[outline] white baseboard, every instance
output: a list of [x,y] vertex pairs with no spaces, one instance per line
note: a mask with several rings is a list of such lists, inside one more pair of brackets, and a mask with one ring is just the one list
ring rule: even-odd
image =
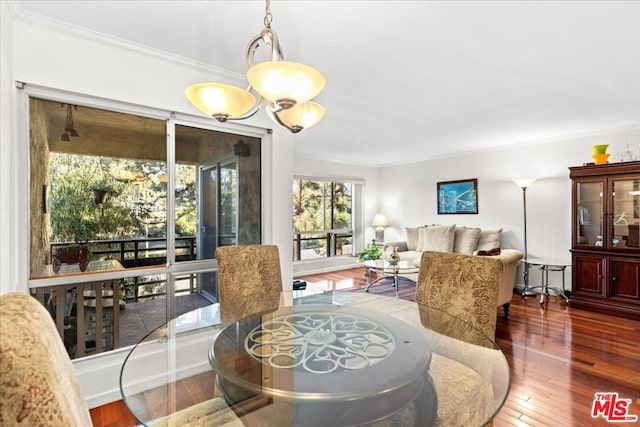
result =
[[294,262],[294,277],[298,277],[306,275],[318,274],[354,268],[360,265],[355,257],[338,257],[334,258],[329,258],[321,260],[306,261]]

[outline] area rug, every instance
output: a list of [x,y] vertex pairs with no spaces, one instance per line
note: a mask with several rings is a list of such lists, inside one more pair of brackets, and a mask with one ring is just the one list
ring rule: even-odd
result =
[[[379,295],[395,297],[396,293],[396,290],[393,284],[393,279],[387,276],[386,278],[380,279],[369,288],[369,293]],[[413,301],[415,296],[415,283],[403,278],[398,278],[399,285],[398,296],[399,298]],[[341,289],[341,291],[356,292],[366,292],[363,287],[353,288]]]

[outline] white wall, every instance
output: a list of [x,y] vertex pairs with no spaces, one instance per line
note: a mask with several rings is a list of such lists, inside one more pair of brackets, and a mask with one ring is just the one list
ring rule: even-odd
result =
[[15,151],[13,142],[15,109],[15,91],[13,79],[13,40],[13,18],[7,2],[0,2],[0,94],[0,232],[2,239],[0,246],[0,293],[12,291],[20,289],[18,281],[15,257],[17,238],[15,224],[16,213],[15,206],[16,195],[14,190],[16,177],[15,156]]
[[[405,240],[404,227],[436,223],[479,227],[487,229],[503,228],[503,244],[522,250],[524,245],[522,190],[513,182],[513,178],[539,178],[527,191],[527,239],[529,257],[545,258],[556,262],[570,264],[571,226],[571,187],[568,167],[581,165],[586,162],[591,162],[591,145],[605,143],[609,144],[610,162],[619,161],[627,141],[634,152],[640,142],[640,128],[609,131],[605,133],[575,137],[552,141],[541,141],[538,145],[514,146],[498,150],[470,153],[444,158],[382,168],[380,176],[380,209],[387,217],[391,225],[385,231],[385,241]],[[437,215],[437,182],[463,179],[478,178],[478,201],[479,213],[475,215]],[[567,277],[567,289],[570,288],[570,268]]]

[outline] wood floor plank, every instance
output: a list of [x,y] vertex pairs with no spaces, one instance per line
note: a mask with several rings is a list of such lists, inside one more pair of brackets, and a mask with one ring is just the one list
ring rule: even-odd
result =
[[[619,392],[621,398],[631,399],[630,414],[640,415],[640,321],[621,318],[571,307],[556,297],[551,297],[544,307],[540,306],[537,298],[523,298],[517,295],[512,298],[509,320],[498,318],[496,330],[496,342],[505,354],[511,368],[511,389],[505,404],[494,420],[495,427],[572,426],[599,426],[609,425],[603,418],[591,418],[591,407],[596,392],[607,391]],[[312,275],[300,278],[308,283],[307,289],[331,290],[365,286],[364,268],[346,270]],[[91,410],[94,426],[123,427],[136,426],[135,420],[120,401]],[[185,397],[200,398],[202,393],[211,393],[205,382],[211,384],[212,379],[210,375],[191,384],[182,385]]]

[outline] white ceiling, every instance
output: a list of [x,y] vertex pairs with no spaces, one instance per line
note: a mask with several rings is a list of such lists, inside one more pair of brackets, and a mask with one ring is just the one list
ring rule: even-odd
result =
[[[327,88],[316,98],[328,111],[322,122],[296,136],[296,155],[367,165],[383,165],[439,157],[466,151],[490,149],[502,145],[527,144],[613,129],[640,126],[640,1],[272,1],[273,28],[279,35],[286,60],[306,63],[319,69],[327,76]],[[246,70],[244,59],[246,44],[263,28],[264,2],[258,1],[35,1],[13,2],[18,17],[40,15],[244,74]]]

